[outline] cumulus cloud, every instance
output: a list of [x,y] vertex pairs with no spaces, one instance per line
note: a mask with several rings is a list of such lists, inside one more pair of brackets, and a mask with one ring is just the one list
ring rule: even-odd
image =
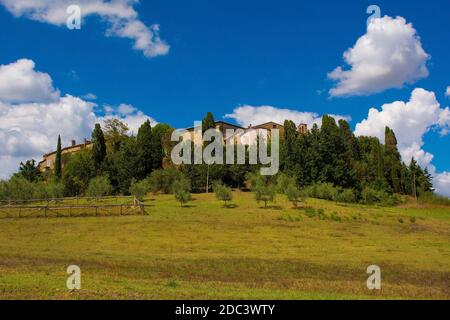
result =
[[442,172],[444,173],[437,174],[434,179],[434,186],[436,190],[436,192],[440,194],[445,196],[450,197],[450,172]]
[[52,80],[48,74],[35,71],[35,65],[33,61],[26,59],[22,59],[10,64],[0,66],[0,100],[3,101],[13,103],[40,102],[48,102],[57,100],[61,93],[53,87]]
[[338,83],[330,91],[330,95],[335,97],[340,96],[358,96],[381,92],[390,88],[401,88],[404,84],[413,83],[422,78],[427,77],[429,73],[426,64],[430,57],[422,47],[421,41],[411,23],[406,23],[405,19],[401,17],[393,18],[386,16],[382,18],[375,19],[368,25],[366,34],[359,38],[354,46],[344,53],[344,60],[350,66],[348,71],[339,66],[327,76]]
[[89,94],[84,95],[82,98],[86,100],[96,100],[97,98],[97,96],[96,95],[92,93],[87,93]]
[[134,5],[140,1],[134,0],[116,0],[112,1],[100,0],[0,0],[1,4],[16,17],[24,17],[33,20],[58,26],[66,26],[66,21],[69,16],[66,11],[70,5],[80,5],[83,19],[89,16],[98,16],[108,23],[109,27],[106,32],[106,36],[115,36],[130,39],[134,41],[134,49],[141,51],[147,57],[154,57],[168,54],[170,48],[168,44],[159,37],[159,25],[155,24],[150,26],[145,25],[139,18]]
[[414,157],[422,167],[428,167],[433,176],[437,191],[442,194],[449,194],[448,177],[448,173],[437,173],[434,167],[431,163],[434,156],[430,153],[423,150],[424,142],[424,135],[432,129],[440,129],[442,135],[448,134],[450,126],[449,108],[442,108],[436,98],[435,93],[417,87],[412,93],[409,102],[397,101],[383,105],[380,110],[373,108],[369,110],[368,117],[356,125],[355,134],[359,136],[375,136],[384,142],[384,137],[385,127],[388,126],[395,131],[397,137],[399,150],[403,159],[407,164]]
[[[43,154],[55,149],[57,138],[60,133],[65,146],[73,139],[80,141],[90,137],[93,126],[97,122],[102,123],[106,117],[116,117],[125,122],[136,132],[140,124],[149,119],[154,123],[155,121],[134,107],[123,104],[116,109],[112,108],[110,113],[105,116],[99,116],[94,112],[98,104],[70,95],[61,96],[59,92],[53,88],[51,77],[47,74],[39,72],[34,70],[35,64],[30,60],[22,59],[8,65],[0,65],[0,78],[13,80],[19,68],[25,69],[20,78],[26,84],[5,84],[0,80],[0,178],[6,178],[18,168],[20,162],[33,158],[39,161]],[[36,92],[35,88],[45,88],[44,93]],[[11,90],[7,91],[3,86],[10,85]]]
[[450,86],[448,86],[446,90],[446,95],[445,93],[446,97],[450,97]]
[[107,119],[118,118],[125,122],[130,130],[130,134],[137,134],[139,128],[142,124],[148,120],[150,121],[152,127],[159,123],[153,118],[145,114],[133,106],[128,104],[121,104],[117,107],[113,107],[109,105],[104,106],[105,115],[103,117],[99,117],[98,120],[102,125]]
[[[235,108],[231,114],[226,114],[225,118],[234,119],[240,126],[247,127],[251,125],[258,125],[272,121],[281,124],[283,124],[285,120],[293,120],[297,125],[301,123],[308,124],[309,128],[314,124],[321,125],[321,117],[317,113],[309,112],[301,112],[296,110],[279,108],[271,106],[257,106],[243,105]],[[332,115],[336,120],[343,119],[350,120],[349,116]]]

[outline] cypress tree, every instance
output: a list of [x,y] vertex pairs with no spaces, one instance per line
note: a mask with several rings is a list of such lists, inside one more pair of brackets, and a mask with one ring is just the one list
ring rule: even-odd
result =
[[138,131],[137,137],[137,141],[138,155],[140,163],[141,170],[140,171],[139,178],[142,179],[148,176],[152,172],[153,168],[154,143],[153,138],[152,132],[152,128],[149,119],[143,124],[142,124]]
[[106,144],[104,135],[102,130],[100,124],[96,124],[94,129],[92,133],[92,141],[93,145],[92,150],[92,156],[94,164],[95,169],[98,175],[104,160],[106,156]]
[[[208,112],[202,122],[202,133],[205,133],[207,130],[216,128],[213,114],[210,112]],[[206,186],[206,193],[209,193],[210,183],[209,184],[210,169],[210,165],[207,165],[206,171],[207,169]],[[203,144],[205,148],[209,143],[204,141]]]
[[62,176],[62,163],[61,154],[62,156],[61,139],[59,134],[58,136],[57,149],[56,153],[55,162],[55,176],[57,180],[60,180]]
[[202,122],[202,131],[203,133],[209,129],[211,129],[215,128],[215,122],[213,114],[210,112],[208,112]]
[[320,130],[320,143],[319,148],[321,160],[323,165],[320,176],[320,180],[324,182],[330,182],[336,185],[347,185],[348,173],[346,166],[344,154],[345,154],[345,146],[338,127],[334,118],[326,115],[322,119],[322,126]]
[[401,164],[401,157],[397,147],[397,140],[395,134],[392,129],[386,126],[385,133],[385,174],[386,178],[393,189],[393,191],[397,193],[401,192],[400,174]]

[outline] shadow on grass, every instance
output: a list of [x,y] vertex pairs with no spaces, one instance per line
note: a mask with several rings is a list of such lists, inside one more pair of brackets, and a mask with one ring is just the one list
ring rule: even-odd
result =
[[184,209],[193,208],[198,207],[195,205],[191,205],[187,204],[187,205],[180,206],[180,208],[186,208]]
[[228,205],[223,205],[222,208],[229,209],[234,209],[239,207],[238,205],[234,204],[226,204]]
[[283,207],[282,207],[278,205],[273,205],[271,206],[267,205],[269,206],[264,206],[260,207],[260,209],[269,210],[269,209],[276,210],[283,210]]

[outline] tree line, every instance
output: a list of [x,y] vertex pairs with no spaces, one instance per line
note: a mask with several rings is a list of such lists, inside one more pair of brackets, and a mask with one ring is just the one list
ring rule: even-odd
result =
[[[18,172],[8,181],[0,182],[0,198],[43,196],[50,197],[57,195],[62,196],[121,194],[142,194],[149,191],[168,193],[174,192],[174,187],[184,192],[209,192],[213,185],[237,188],[251,188],[252,180],[263,200],[267,198],[262,189],[273,189],[272,184],[279,183],[280,177],[271,177],[255,180],[254,175],[260,170],[258,165],[173,165],[170,160],[170,152],[174,145],[170,138],[174,129],[166,124],[158,124],[152,127],[150,121],[143,122],[136,135],[130,135],[128,126],[117,119],[108,119],[103,126],[96,124],[92,134],[92,146],[75,153],[62,153],[60,136],[58,138],[54,169],[47,173],[41,173],[35,161],[31,160],[21,164]],[[408,165],[401,159],[395,134],[390,128],[386,128],[384,145],[375,137],[356,137],[345,119],[337,121],[332,117],[324,115],[321,126],[315,125],[306,133],[300,133],[293,121],[285,120],[280,143],[280,173],[294,181],[285,187],[293,199],[299,198],[301,189],[304,196],[312,196],[352,202],[367,198],[378,198],[395,194],[409,195],[414,197],[433,192],[432,178],[426,169],[422,169],[413,158]],[[209,112],[203,120],[203,131],[216,127],[213,114]],[[25,191],[32,186],[38,191],[34,192]]]

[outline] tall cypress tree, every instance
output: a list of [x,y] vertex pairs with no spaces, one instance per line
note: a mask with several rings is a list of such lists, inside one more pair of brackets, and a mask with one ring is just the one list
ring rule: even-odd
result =
[[322,169],[322,165],[320,149],[320,130],[317,124],[314,124],[310,132],[306,135],[307,141],[307,146],[309,150],[306,154],[306,158],[305,163],[306,161],[307,174],[309,181],[314,182],[319,181],[320,173]]
[[320,130],[320,143],[319,147],[322,164],[323,165],[320,176],[320,180],[324,182],[330,182],[336,185],[342,186],[340,185],[346,186],[349,172],[346,166],[344,154],[345,154],[345,146],[338,127],[334,118],[330,116],[324,115],[322,119],[322,126]]
[[[216,128],[214,117],[212,113],[208,112],[202,122],[202,131],[204,134],[207,130]],[[207,165],[206,168],[207,173],[206,180],[206,193],[210,192],[209,191],[210,185],[210,165]],[[211,142],[206,142],[204,140],[203,145],[205,148]]]
[[59,134],[58,136],[57,149],[56,153],[55,162],[55,176],[57,180],[60,180],[62,176],[62,163],[61,154],[62,156],[61,139]]
[[385,132],[385,174],[386,178],[393,189],[393,191],[398,193],[401,192],[400,174],[401,166],[401,157],[397,147],[397,140],[394,131],[388,127],[386,127]]
[[153,168],[153,163],[154,145],[153,138],[152,129],[149,119],[143,124],[142,124],[138,131],[137,138],[138,155],[140,163],[141,170],[139,176],[142,179],[148,176],[152,172]]
[[102,130],[100,124],[96,124],[94,129],[92,133],[92,141],[93,145],[92,152],[92,156],[95,168],[98,174],[102,166],[102,164],[106,156],[106,144],[104,135]]
[[297,155],[295,151],[297,140],[297,135],[295,123],[287,119],[284,123],[284,128],[282,137],[283,137],[281,149],[281,158],[282,168],[287,171],[293,171],[294,167],[298,160],[296,159]]
[[339,122],[339,130],[342,141],[343,142],[344,152],[341,156],[343,161],[340,162],[341,167],[340,177],[341,175],[341,186],[345,187],[350,188],[355,185],[355,169],[356,163],[360,158],[360,153],[358,141],[355,136],[350,127],[349,123],[346,120],[342,119]]
[[209,129],[214,129],[215,127],[215,122],[213,114],[210,112],[208,112],[202,122],[202,131],[203,133]]

